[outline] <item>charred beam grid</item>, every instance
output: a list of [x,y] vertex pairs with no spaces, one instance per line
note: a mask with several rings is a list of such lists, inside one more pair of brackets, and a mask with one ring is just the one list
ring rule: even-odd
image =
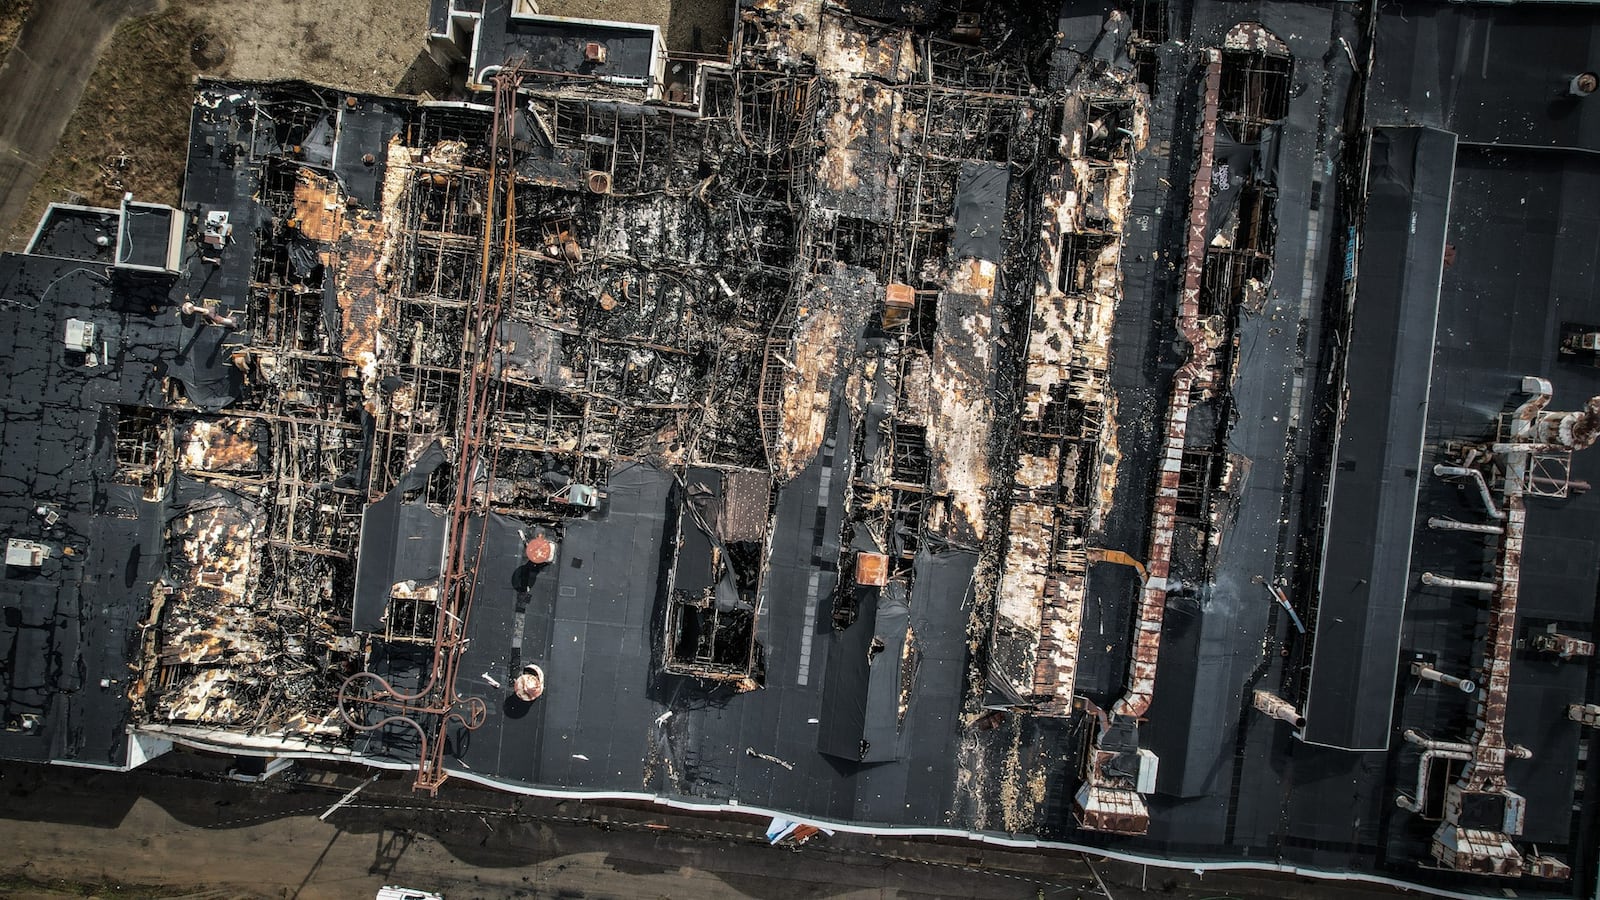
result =
[[[515,284],[510,279],[516,221],[515,153],[511,146],[521,76],[515,69],[496,75],[487,198],[491,208],[486,211],[475,297],[469,306],[465,353],[472,362],[465,373],[458,427],[454,490],[450,503],[440,601],[433,615],[433,653],[424,684],[413,692],[394,687],[385,676],[368,670],[347,678],[339,693],[339,712],[346,723],[357,730],[372,731],[392,725],[414,728],[419,734],[416,788],[434,794],[447,778],[445,746],[453,723],[472,731],[483,724],[488,710],[481,697],[460,697],[455,686],[487,531],[480,528],[476,543],[469,539],[471,518],[481,514],[487,498],[479,489],[479,478],[493,479],[499,448],[491,442],[490,425],[497,401],[503,402],[490,361],[502,317]],[[492,205],[498,201],[503,204],[497,239]],[[376,712],[376,722],[352,710]],[[501,171],[503,137],[505,172]]]

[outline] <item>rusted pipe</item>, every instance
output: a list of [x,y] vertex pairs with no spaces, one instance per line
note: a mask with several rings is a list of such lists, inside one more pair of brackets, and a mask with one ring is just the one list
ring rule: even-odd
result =
[[1456,531],[1489,534],[1504,534],[1504,528],[1498,525],[1461,522],[1456,520],[1439,517],[1431,517],[1428,521],[1428,527],[1439,530]]
[[1481,471],[1466,467],[1437,464],[1434,468],[1434,475],[1442,477],[1457,477],[1468,478],[1474,481],[1489,515],[1494,519],[1503,520],[1506,516],[1496,505]]
[[237,327],[237,320],[231,316],[223,316],[212,309],[186,300],[180,307],[183,316],[199,315],[212,325],[230,329]]
[[1413,729],[1407,729],[1404,733],[1405,740],[1426,750],[1438,753],[1457,753],[1465,755],[1471,753],[1471,745],[1461,742],[1439,741],[1428,737]]
[[1496,583],[1463,579],[1437,575],[1430,572],[1424,572],[1421,577],[1422,583],[1430,586],[1472,590],[1488,593],[1494,593],[1499,587]]
[[1590,727],[1600,727],[1600,704],[1573,704],[1568,706],[1567,715],[1569,719]]
[[1556,654],[1563,659],[1592,656],[1594,652],[1594,643],[1561,633],[1552,631],[1535,635],[1530,644],[1536,651]]
[[1464,693],[1472,694],[1477,692],[1477,684],[1471,680],[1450,675],[1425,664],[1419,663],[1413,663],[1410,670],[1413,675],[1422,679],[1456,687]]

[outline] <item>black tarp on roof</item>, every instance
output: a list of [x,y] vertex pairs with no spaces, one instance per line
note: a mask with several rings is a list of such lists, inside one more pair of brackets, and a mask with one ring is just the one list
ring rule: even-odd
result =
[[52,205],[45,214],[27,251],[36,255],[75,259],[103,264],[112,263],[118,216],[114,210],[56,205]]
[[855,623],[831,634],[817,743],[819,752],[855,762],[875,763],[894,760],[902,756],[899,707],[902,682],[907,672],[914,673],[915,657],[906,658],[907,631],[910,617],[904,582],[892,581],[881,589],[855,586],[858,613]]
[[363,511],[351,627],[358,632],[383,632],[383,618],[394,584],[406,581],[426,582],[440,577],[446,527],[446,517],[420,501],[405,502],[402,489],[397,488]]
[[1408,589],[1411,537],[1415,515],[1456,141],[1454,135],[1432,129],[1384,128],[1374,132],[1368,200],[1346,374],[1347,402],[1336,449],[1324,538],[1324,553],[1303,737],[1308,742],[1355,750],[1387,749],[1400,643],[1401,619]]
[[168,208],[143,204],[125,204],[116,257],[117,264],[135,265],[160,269],[166,267],[171,238],[172,212]]
[[404,129],[404,117],[396,110],[391,108],[392,102],[369,98],[358,99],[356,107],[347,106],[339,110],[337,134],[331,164],[344,190],[370,211],[378,208],[386,163],[389,140]]
[[[0,478],[0,540],[17,539],[43,544],[49,552],[41,568],[6,566],[0,574],[0,719],[0,753],[0,757],[122,766],[127,760],[128,680],[137,626],[163,558],[161,504],[143,499],[140,490],[115,483],[115,407],[149,402],[160,395],[159,363],[180,330],[171,318],[151,313],[142,296],[135,302],[98,268],[75,259],[7,254],[0,261],[0,358],[7,365],[0,428],[4,478]],[[93,323],[97,332],[94,359],[63,344],[69,317]]]
[[958,258],[968,257],[999,263],[1004,253],[1003,223],[1010,177],[1008,167],[1003,163],[963,162],[959,173],[955,205],[955,225],[951,240],[954,255]]

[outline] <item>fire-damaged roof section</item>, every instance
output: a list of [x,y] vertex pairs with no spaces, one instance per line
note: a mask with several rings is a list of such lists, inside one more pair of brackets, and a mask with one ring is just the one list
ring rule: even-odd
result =
[[1374,132],[1363,243],[1355,274],[1358,278],[1324,537],[1324,550],[1303,736],[1308,742],[1356,750],[1387,749],[1406,595],[1410,589],[1410,553],[1418,486],[1423,477],[1423,441],[1456,141],[1454,135],[1432,129],[1384,128]]
[[901,726],[917,663],[904,584],[897,581],[880,589],[857,586],[857,620],[831,636],[817,745],[819,752],[855,762],[882,762],[901,758]]
[[437,592],[444,544],[445,521],[442,514],[420,501],[405,502],[402,489],[398,488],[367,507],[362,516],[359,562],[356,573],[352,628],[365,632],[382,632],[388,621],[391,598],[432,590]]
[[[888,829],[1081,845],[1188,866],[1243,862],[1480,890],[1467,872],[1516,876],[1519,896],[1581,891],[1594,845],[1580,753],[1600,716],[1592,691],[1598,456],[1575,453],[1599,431],[1600,315],[1594,311],[1597,162],[1577,149],[1587,106],[1487,113],[1462,107],[1472,97],[1532,105],[1531,88],[1481,85],[1495,9],[1337,4],[1168,4],[740,0],[730,57],[663,56],[653,28],[542,17],[506,0],[438,0],[430,24],[434,57],[459,64],[446,102],[360,95],[308,84],[202,81],[196,91],[184,189],[162,263],[116,266],[124,211],[52,207],[26,255],[0,257],[0,349],[9,352],[0,517],[8,560],[0,590],[4,755],[123,766],[173,740],[230,753],[329,755],[414,768],[421,790],[458,777],[522,792],[625,797]],[[1386,42],[1413,32],[1439,38],[1442,80],[1384,59]],[[1600,13],[1577,7],[1553,54],[1571,68]],[[1488,122],[1532,127],[1532,147],[1476,146]],[[1516,47],[1551,20],[1508,12]],[[1368,131],[1367,107],[1404,121]]]

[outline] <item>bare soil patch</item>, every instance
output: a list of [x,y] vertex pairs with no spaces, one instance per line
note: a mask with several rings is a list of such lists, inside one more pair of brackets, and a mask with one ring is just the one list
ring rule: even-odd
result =
[[6,55],[14,44],[22,25],[32,8],[34,0],[0,0],[0,61]]

